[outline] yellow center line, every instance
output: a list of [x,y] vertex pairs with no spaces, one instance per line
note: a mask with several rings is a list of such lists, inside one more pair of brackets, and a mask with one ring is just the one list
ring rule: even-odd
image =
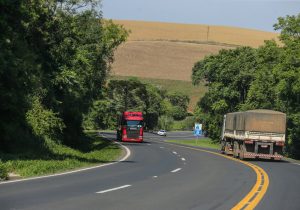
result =
[[208,153],[220,156],[234,161],[239,162],[249,167],[255,171],[257,177],[255,185],[254,185],[249,193],[238,203],[231,209],[234,210],[239,210],[241,209],[246,210],[250,210],[255,208],[261,200],[265,194],[268,188],[269,184],[269,179],[267,173],[260,167],[254,164],[234,158],[229,156],[203,149],[196,148],[192,147],[169,143],[163,142],[160,143],[169,144],[175,146],[189,149]]

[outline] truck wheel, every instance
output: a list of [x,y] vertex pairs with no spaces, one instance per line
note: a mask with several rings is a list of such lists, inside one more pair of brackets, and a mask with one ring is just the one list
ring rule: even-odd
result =
[[238,152],[239,148],[238,142],[235,141],[234,144],[233,153],[233,157],[238,158],[239,154],[239,150]]
[[225,154],[225,144],[223,140],[220,144],[220,148],[221,154]]
[[242,143],[240,146],[240,155],[239,156],[240,160],[244,160],[244,146]]

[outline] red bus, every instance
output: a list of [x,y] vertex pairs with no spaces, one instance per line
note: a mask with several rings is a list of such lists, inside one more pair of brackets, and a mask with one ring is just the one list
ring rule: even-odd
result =
[[143,140],[143,130],[144,132],[143,123],[144,125],[143,119],[144,121],[142,112],[133,112],[125,111],[120,117],[118,121],[117,136],[117,140],[118,140],[126,142],[142,142]]

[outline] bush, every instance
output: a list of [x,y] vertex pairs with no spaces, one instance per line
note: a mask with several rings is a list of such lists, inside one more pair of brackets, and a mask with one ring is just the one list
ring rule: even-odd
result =
[[165,115],[161,116],[160,116],[158,120],[158,123],[159,129],[170,130],[171,130],[172,126],[174,122],[173,118]]
[[60,141],[62,132],[65,127],[65,126],[62,120],[57,116],[58,115],[51,110],[49,110],[45,109],[41,103],[39,98],[37,97],[33,99],[31,111],[30,109],[26,114],[26,118],[27,122],[30,126],[32,129],[34,134],[39,137],[43,139],[44,139],[48,138],[53,140]]
[[185,108],[178,106],[173,106],[171,116],[172,114],[172,117],[176,120],[181,120],[185,119],[186,115],[187,117],[187,112]]
[[193,129],[195,122],[195,118],[192,116],[188,116],[190,117],[187,117],[183,120],[179,121],[175,121],[173,127],[174,130],[193,130]]
[[7,180],[8,178],[8,171],[5,165],[0,161],[0,180]]

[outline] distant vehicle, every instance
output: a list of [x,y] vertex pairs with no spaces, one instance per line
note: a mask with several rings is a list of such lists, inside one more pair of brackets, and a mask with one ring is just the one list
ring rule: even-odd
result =
[[127,112],[123,112],[123,113],[118,120],[117,135],[117,140],[125,142],[143,142],[143,133],[144,129],[143,125],[144,125],[142,112],[133,112],[125,111]]
[[235,112],[224,115],[224,119],[221,140],[221,151],[226,154],[232,154],[234,157],[242,159],[247,158],[255,158],[270,159],[281,160],[283,157],[283,148],[285,143],[286,121],[286,114],[280,112],[269,110],[250,110],[245,112]]
[[161,136],[166,136],[167,135],[165,130],[161,130],[156,133]]

